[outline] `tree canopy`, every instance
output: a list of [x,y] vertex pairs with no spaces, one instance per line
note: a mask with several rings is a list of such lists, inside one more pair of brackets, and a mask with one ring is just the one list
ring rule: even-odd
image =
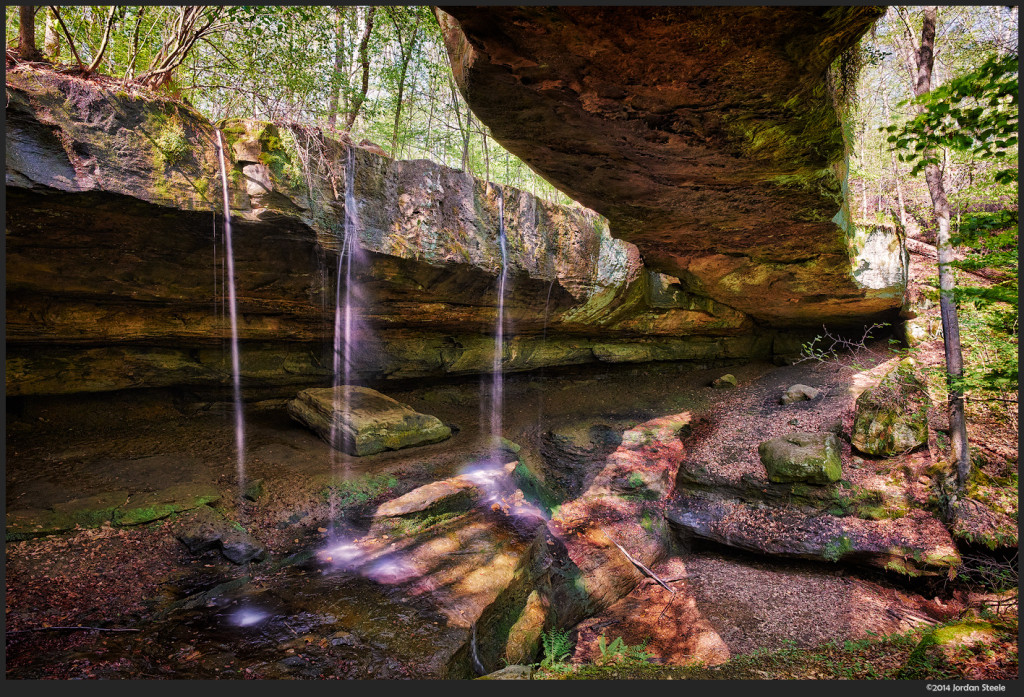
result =
[[[429,6],[35,6],[34,27],[38,36],[45,36],[42,57],[61,69],[101,74],[119,79],[126,88],[136,83],[183,98],[214,122],[229,118],[253,118],[349,131],[355,143],[367,139],[384,147],[394,158],[426,158],[496,182],[513,185],[547,199],[569,204],[573,202],[492,139],[488,129],[474,117],[455,85],[437,21]],[[8,5],[6,13],[7,46],[18,44],[19,12]]]

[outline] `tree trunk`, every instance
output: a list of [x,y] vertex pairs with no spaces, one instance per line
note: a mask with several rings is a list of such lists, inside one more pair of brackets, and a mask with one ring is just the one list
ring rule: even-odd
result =
[[462,169],[465,172],[470,172],[469,164],[470,144],[471,135],[472,113],[467,102],[466,109],[466,127],[462,134],[463,138]]
[[36,46],[35,29],[35,6],[19,6],[19,57],[25,61],[40,61],[41,55]]
[[361,93],[353,100],[352,108],[346,119],[346,130],[350,132],[361,107],[366,98],[369,82],[370,60],[368,52],[368,45],[373,26],[376,7],[371,6],[367,8],[367,15],[359,47],[359,59],[362,69]]
[[[345,35],[344,24],[345,16],[343,7],[335,6],[334,11],[336,19],[335,54],[334,61],[334,78],[335,84],[330,96],[327,123],[332,129],[336,126],[340,96],[343,87],[342,78],[345,67]],[[345,82],[347,83],[347,76]]]
[[395,117],[393,127],[392,145],[391,149],[393,156],[398,157],[399,128],[403,106],[404,90],[407,77],[409,64],[415,51],[419,35],[419,28],[422,16],[418,14],[416,21],[410,29],[409,41],[408,46],[401,46],[401,27],[392,9],[392,18],[399,43],[402,63],[397,93],[397,100]]
[[[970,472],[970,465],[962,389],[959,383],[963,376],[963,364],[959,333],[959,325],[954,294],[954,279],[951,264],[955,259],[950,241],[950,210],[939,165],[930,162],[924,171],[938,227],[936,243],[940,286],[940,310],[942,323],[948,388],[948,405],[952,456],[956,466],[958,486],[961,492],[965,489]],[[920,47],[917,53],[917,77],[914,89],[915,97],[930,92],[934,53],[934,43],[937,6],[925,7]],[[932,150],[925,150],[925,159],[936,159],[937,153]],[[925,107],[919,106],[919,112]]]
[[51,59],[58,58],[60,54],[61,45],[59,29],[55,16],[52,10],[46,9],[46,16],[44,45],[44,54]]

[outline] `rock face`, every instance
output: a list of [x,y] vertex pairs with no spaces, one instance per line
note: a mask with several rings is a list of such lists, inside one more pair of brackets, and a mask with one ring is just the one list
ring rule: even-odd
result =
[[847,159],[843,134],[844,54],[884,11],[878,7],[544,7],[450,7],[437,10],[457,83],[476,115],[489,126],[495,138],[561,189],[608,218],[613,236],[635,243],[651,269],[679,278],[684,288],[776,325],[811,325],[863,318],[898,307],[906,282],[906,260],[892,236],[862,234],[852,225],[846,193]]
[[700,496],[681,496],[674,500],[666,515],[671,524],[683,533],[750,551],[774,556],[866,564],[912,576],[941,573],[960,564],[960,557],[947,531],[937,518],[921,511],[896,519],[872,521],[850,516],[845,517],[826,514],[808,515],[796,509],[781,507],[766,507],[729,499],[713,499]]
[[[344,225],[345,188],[351,187],[360,220],[357,319],[366,329],[354,350],[352,372],[361,381],[490,372],[500,260],[497,199],[503,198],[509,252],[504,371],[589,363],[768,357],[785,333],[755,328],[751,316],[692,284],[692,273],[663,274],[646,266],[636,245],[611,237],[606,220],[586,209],[549,204],[512,187],[501,187],[426,161],[396,161],[308,130],[251,122],[232,122],[223,126],[233,224],[243,390],[250,394],[285,395],[329,380],[334,278]],[[133,97],[81,79],[26,67],[7,72],[7,395],[16,396],[98,392],[145,387],[230,386],[230,359],[222,345],[231,332],[222,312],[224,253],[220,239],[220,175],[213,126],[187,106],[155,97]],[[322,163],[316,171],[302,168],[305,159]]]
[[840,448],[838,440],[833,433],[819,433],[797,432],[764,442],[757,449],[767,472],[769,481],[777,483],[801,482],[822,485],[837,481],[841,478]]
[[883,377],[879,384],[864,391],[856,400],[856,414],[850,440],[857,450],[870,455],[887,456],[911,450],[927,442],[928,430],[928,410],[931,404],[925,385],[915,373],[911,365],[904,363],[897,366]]
[[451,437],[451,429],[434,416],[419,413],[389,397],[369,388],[348,385],[335,388],[315,388],[302,391],[287,406],[288,413],[296,420],[309,427],[334,448],[359,456],[439,442]]

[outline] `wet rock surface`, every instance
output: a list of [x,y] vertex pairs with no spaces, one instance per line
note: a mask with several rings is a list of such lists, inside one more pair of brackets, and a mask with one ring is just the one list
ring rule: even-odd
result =
[[244,564],[251,561],[260,561],[266,558],[268,553],[266,547],[246,531],[241,525],[228,520],[208,506],[202,506],[183,515],[175,521],[174,534],[193,554],[217,548],[231,563]]

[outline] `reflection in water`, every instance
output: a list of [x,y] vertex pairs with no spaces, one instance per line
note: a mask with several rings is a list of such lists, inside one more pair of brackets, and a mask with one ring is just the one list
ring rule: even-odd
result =
[[229,616],[229,622],[235,626],[246,627],[258,624],[270,617],[270,614],[256,608],[248,607],[241,607]]
[[392,584],[403,583],[421,575],[416,567],[397,553],[392,553],[370,564],[359,572],[364,576],[379,583]]

